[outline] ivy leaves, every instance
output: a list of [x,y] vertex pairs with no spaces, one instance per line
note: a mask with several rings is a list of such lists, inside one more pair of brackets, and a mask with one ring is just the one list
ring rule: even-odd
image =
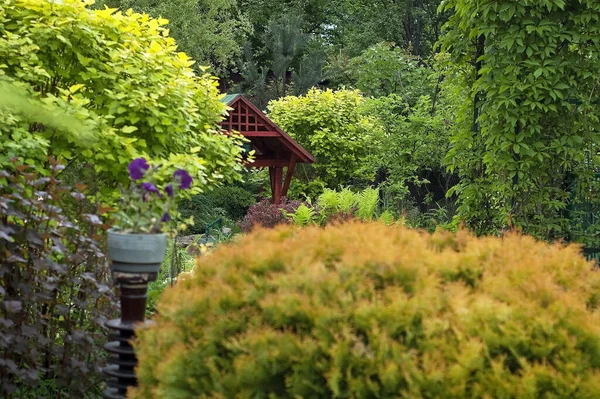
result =
[[[598,124],[593,112],[598,95],[600,64],[600,5],[584,1],[570,2],[568,6],[563,0],[546,0],[534,2],[520,2],[491,0],[475,3],[462,0],[450,0],[440,7],[454,12],[446,27],[443,49],[451,53],[459,68],[468,67],[465,80],[470,87],[474,109],[463,108],[463,118],[471,117],[473,123],[464,125],[455,131],[453,154],[462,153],[467,157],[450,157],[450,163],[462,173],[460,216],[468,221],[478,218],[481,207],[487,207],[490,222],[481,226],[478,232],[493,232],[499,225],[491,220],[501,220],[499,226],[518,226],[533,234],[548,238],[563,237],[568,233],[565,210],[567,203],[565,178],[569,172],[583,175],[582,169],[596,165],[596,140]],[[480,183],[488,189],[485,202],[469,186]],[[592,164],[586,163],[586,153],[592,154]]]

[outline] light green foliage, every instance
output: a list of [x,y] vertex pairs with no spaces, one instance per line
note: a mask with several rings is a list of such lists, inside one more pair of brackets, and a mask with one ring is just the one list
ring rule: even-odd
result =
[[174,167],[184,167],[193,174],[198,190],[226,179],[236,177],[241,169],[239,161],[241,150],[238,139],[219,134],[215,128],[226,106],[218,101],[218,92],[215,80],[207,75],[196,77],[191,68],[192,62],[184,53],[177,53],[175,43],[164,27],[165,21],[134,13],[121,14],[113,10],[95,11],[88,9],[80,0],[66,0],[59,2],[32,0],[7,0],[0,7],[0,74],[31,88],[43,102],[57,106],[87,124],[94,133],[94,140],[82,140],[81,136],[68,134],[38,123],[32,124],[13,112],[0,113],[0,146],[4,149],[2,156],[18,156],[31,158],[39,163],[44,162],[46,155],[51,155],[70,165],[92,164],[97,173],[97,178],[107,183],[106,194],[115,193],[116,183],[127,181],[126,163],[138,156],[162,160],[164,174],[168,176]]
[[391,211],[387,210],[386,210],[379,216],[378,221],[382,222],[389,226],[390,226],[396,222],[395,218]]
[[[327,189],[318,197],[316,204],[321,214],[325,217],[330,217],[340,213],[345,214],[351,214],[360,212],[361,218],[366,219],[371,218],[374,214],[377,203],[379,191],[376,189],[369,188],[361,192],[355,193],[349,187],[345,187],[339,191]],[[371,198],[375,199],[373,208],[371,210]]]
[[441,232],[431,235],[376,223],[351,223],[323,228],[283,226],[271,230],[261,229],[198,259],[192,275],[161,295],[153,325],[137,331],[138,385],[129,395],[131,399],[245,398],[312,399],[350,398],[463,399],[520,398],[593,399],[600,397],[600,273],[579,255],[579,248],[536,242],[533,238],[510,234],[502,238],[475,238],[461,231],[457,235]]
[[[330,189],[325,189],[318,198],[314,207],[310,202],[301,204],[294,212],[284,212],[284,215],[290,219],[295,225],[304,226],[311,224],[325,225],[330,223],[339,222],[354,218],[364,221],[369,221],[377,218],[379,203],[379,189],[369,188],[359,192],[354,192],[346,187],[339,191],[335,191]],[[386,222],[392,220],[392,216],[389,212],[382,217]]]
[[269,117],[318,159],[307,180],[322,180],[330,189],[353,182],[358,182],[372,179],[375,170],[368,168],[369,164],[363,162],[378,150],[382,137],[382,130],[375,117],[363,111],[364,97],[357,90],[341,90],[337,91],[312,89],[304,96],[289,96],[269,103]]
[[311,207],[303,203],[292,213],[286,213],[284,210],[284,215],[290,218],[295,225],[300,226],[305,226],[316,223],[316,218],[318,215],[316,211]]
[[110,7],[117,7],[124,11],[130,8],[137,12],[144,12],[155,18],[164,18],[169,21],[166,26],[170,31],[171,36],[177,40],[179,50],[184,52],[198,62],[197,66],[211,66],[214,73],[227,78],[227,71],[234,67],[237,60],[242,55],[242,48],[247,36],[252,30],[251,23],[238,7],[235,0],[175,0],[163,1],[141,0],[101,0],[96,7],[101,9],[104,4]]
[[[47,100],[42,100],[36,97],[35,93],[26,86],[6,78],[0,81],[0,109],[7,113],[13,114],[12,116],[22,118],[23,122],[32,123],[37,122],[57,131],[71,135],[71,140],[77,140],[83,143],[86,141],[93,141],[94,138],[89,126],[86,126],[85,121],[80,119],[73,115],[69,114],[65,108],[69,107],[68,102],[62,103],[62,107]],[[6,113],[1,115],[5,117]]]
[[[0,101],[0,165],[6,166],[10,164],[10,157],[17,157],[31,165],[45,163],[51,153],[47,149],[59,140],[70,146],[79,146],[86,150],[97,143],[95,132],[97,128],[97,119],[91,117],[91,112],[73,105],[61,98],[50,96],[42,98],[27,85],[2,75],[0,69],[0,93],[2,93]],[[36,131],[42,128],[49,133],[43,136]]]
[[591,169],[597,168],[598,120],[598,89],[600,70],[600,3],[586,0],[546,0],[523,2],[504,0],[489,0],[478,2],[463,0],[445,1],[442,9],[452,12],[444,38],[444,49],[452,54],[454,64],[460,69],[470,94],[460,117],[471,122],[462,124],[453,137],[453,145],[448,158],[453,168],[459,171],[462,180],[456,189],[460,199],[459,214],[469,227],[480,233],[492,233],[509,226],[515,226],[540,237],[549,238],[565,237],[569,232],[567,213],[569,175],[575,176],[583,186],[590,186]]
[[362,52],[359,56],[351,59],[347,68],[342,74],[351,78],[347,83],[358,89],[366,95],[376,97],[387,96],[391,94],[398,94],[408,104],[413,105],[420,96],[433,92],[430,82],[431,70],[419,64],[420,60],[416,57],[390,43],[378,43]]
[[318,197],[317,205],[321,211],[326,214],[345,213],[350,213],[357,204],[358,200],[357,195],[353,192],[348,187],[344,187],[342,190],[338,191],[327,189]]
[[369,220],[373,219],[376,214],[378,208],[379,202],[379,189],[368,188],[358,193],[357,194],[357,205],[356,216],[363,220]]

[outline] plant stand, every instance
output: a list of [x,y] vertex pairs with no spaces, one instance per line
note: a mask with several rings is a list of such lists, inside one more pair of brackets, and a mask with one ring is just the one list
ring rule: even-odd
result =
[[103,398],[114,399],[124,399],[128,388],[138,385],[134,370],[137,365],[137,358],[130,342],[134,337],[136,328],[140,323],[146,324],[151,322],[145,320],[145,314],[147,298],[147,288],[149,282],[156,280],[158,273],[134,273],[114,272],[113,277],[120,289],[121,318],[107,321],[105,325],[113,332],[109,334],[109,342],[103,346],[108,353],[108,365],[102,370],[109,378],[107,382],[108,387],[103,393]]

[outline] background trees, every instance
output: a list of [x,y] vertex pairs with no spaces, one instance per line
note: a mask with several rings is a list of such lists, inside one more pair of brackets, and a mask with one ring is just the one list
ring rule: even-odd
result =
[[138,12],[143,12],[152,16],[166,18],[169,22],[169,28],[171,35],[177,42],[179,51],[183,51],[196,62],[196,68],[212,66],[211,72],[221,76],[226,76],[229,70],[235,67],[239,58],[242,54],[243,45],[252,31],[252,24],[244,13],[241,13],[235,0],[172,0],[166,1],[144,0],[103,0],[97,3],[96,8],[102,8],[106,6],[126,10],[130,8]]
[[[410,203],[425,211],[439,203],[450,207],[455,194],[460,206],[456,225],[462,220],[479,233],[491,233],[515,226],[545,238],[570,237],[575,225],[590,224],[577,218],[577,201],[594,201],[595,187],[598,73],[596,26],[598,6],[582,1],[544,0],[535,4],[490,0],[475,4],[460,0],[441,2],[436,0],[376,1],[352,0],[348,1],[188,0],[157,2],[146,0],[107,0],[98,4],[128,8],[171,20],[167,27],[179,41],[179,47],[199,60],[194,68],[199,76],[207,65],[231,91],[243,91],[264,111],[272,100],[272,112],[284,124],[294,118],[292,108],[318,93],[342,93],[358,89],[362,100],[343,111],[360,116],[349,124],[368,118],[369,129],[351,129],[338,139],[358,133],[356,141],[334,146],[300,141],[322,157],[325,166],[344,157],[342,147],[367,142],[368,157],[358,156],[330,175],[315,166],[312,187],[292,192],[306,193],[341,184],[380,185],[383,192],[393,196],[399,213]],[[101,123],[118,132],[101,146],[111,150],[94,152],[99,169],[117,166],[111,159],[124,142],[129,155],[141,151],[162,156],[185,148],[202,149],[216,160],[197,167],[203,170],[224,160],[219,153],[235,157],[235,146],[221,153],[213,135],[177,135],[175,131],[190,131],[185,122],[172,124],[172,120],[189,120],[180,110],[179,100],[168,96],[170,104],[157,104],[150,92],[165,94],[153,88],[144,93],[144,104],[164,105],[159,118],[123,104],[136,104],[133,86],[115,88],[114,94],[97,95],[99,89],[80,86],[100,69],[89,60],[102,59],[102,55],[84,53],[77,68],[92,68],[67,86],[60,86],[62,92],[45,97],[78,115],[93,129],[107,129],[91,125]],[[33,154],[48,146],[48,136],[23,130],[17,136]],[[337,130],[337,111],[332,110],[303,136],[313,140],[330,125]],[[135,78],[150,71],[134,56],[132,66],[124,61],[114,68]],[[83,147],[91,142],[66,132],[54,136]],[[209,125],[213,126],[222,107],[213,100]],[[205,91],[216,94],[213,80],[200,76]],[[79,106],[77,101],[87,101],[94,95],[101,107]],[[149,27],[149,36],[160,36],[165,27]],[[186,58],[176,60],[179,69],[192,67]],[[19,67],[8,63],[6,69],[11,79]],[[157,81],[166,82],[165,71],[155,71]],[[65,151],[65,160],[72,154],[55,143],[53,152]],[[220,179],[219,174],[207,171],[207,181]],[[134,38],[152,47],[152,39]],[[12,127],[16,120],[11,116],[4,124]],[[8,140],[2,145],[18,154]],[[315,116],[308,108],[302,119]],[[149,130],[158,131],[151,139],[145,135]],[[16,38],[2,38],[15,44]],[[105,121],[106,112],[114,116]],[[174,50],[172,42],[164,47]],[[110,106],[103,96],[110,96]]]

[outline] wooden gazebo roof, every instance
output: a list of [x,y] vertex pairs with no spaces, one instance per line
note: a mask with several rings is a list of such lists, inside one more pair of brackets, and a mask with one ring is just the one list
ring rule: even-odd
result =
[[[297,163],[312,163],[316,160],[310,153],[295,141],[257,108],[248,100],[240,94],[227,94],[220,100],[231,108],[228,116],[220,125],[225,131],[237,131],[250,141],[251,149],[255,151],[254,161],[246,164],[250,167],[268,167],[269,170],[274,203],[279,203],[282,196],[286,196],[295,167]],[[283,167],[288,169],[283,180]]]

